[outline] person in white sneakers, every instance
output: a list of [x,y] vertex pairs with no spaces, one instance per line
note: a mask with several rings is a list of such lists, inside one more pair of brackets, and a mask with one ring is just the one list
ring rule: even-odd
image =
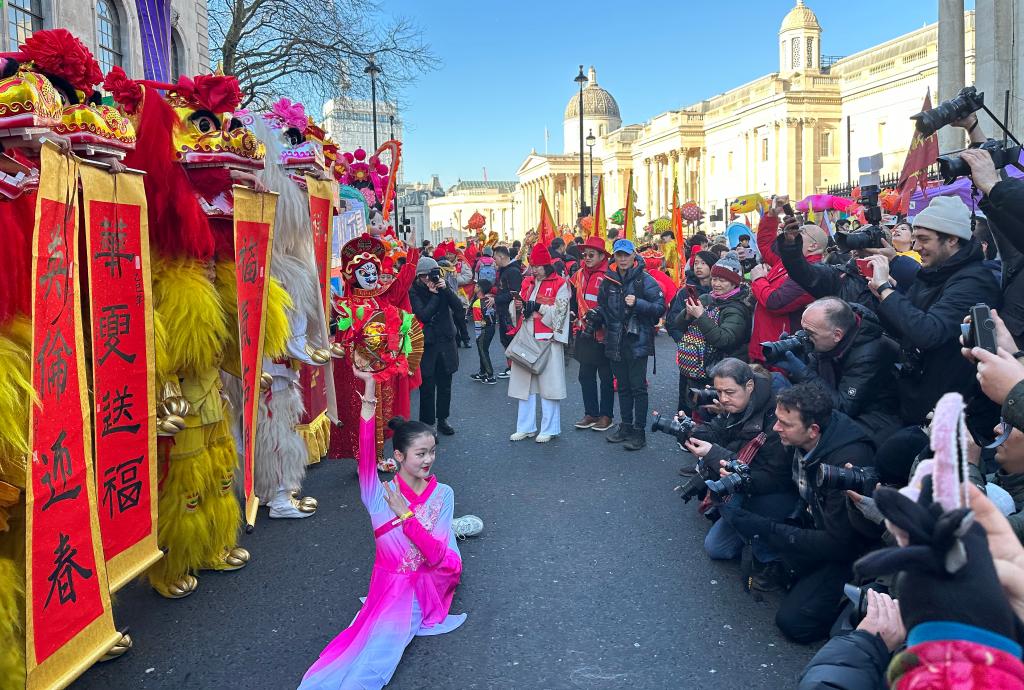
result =
[[[519,320],[519,327],[539,341],[547,341],[550,352],[540,373],[536,374],[512,359],[508,396],[519,400],[516,430],[510,440],[519,441],[536,436],[536,443],[548,442],[560,433],[560,401],[566,397],[564,349],[569,339],[571,290],[567,281],[555,272],[549,251],[541,242],[533,246],[529,259],[531,275],[525,279],[513,305]],[[541,425],[538,433],[536,414],[536,399],[539,395],[541,401]]]

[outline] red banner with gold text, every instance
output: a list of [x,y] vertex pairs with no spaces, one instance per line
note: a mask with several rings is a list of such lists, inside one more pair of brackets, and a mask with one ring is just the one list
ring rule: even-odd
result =
[[336,195],[334,191],[335,182],[320,180],[306,176],[309,204],[314,256],[318,268],[320,292],[322,296],[325,316],[330,313],[330,300],[331,238],[333,226],[333,200]]
[[41,170],[33,237],[32,380],[39,404],[33,405],[30,432],[32,463],[26,490],[27,533],[26,602],[28,688],[47,688],[66,685],[105,652],[120,637],[113,627],[105,565],[101,548],[91,450],[90,410],[87,396],[78,266],[77,162],[47,143],[41,151]]
[[93,384],[95,393],[94,438],[101,536],[111,590],[115,592],[162,557],[156,541],[157,496],[154,354],[147,207],[142,175],[134,173],[113,174],[84,163],[80,168],[87,246],[89,295],[91,304]]
[[258,500],[254,493],[254,446],[262,366],[265,319],[269,287],[269,265],[277,200],[275,193],[260,193],[241,186],[234,186],[234,248],[235,252],[239,339],[242,379],[242,424],[245,509],[246,524],[251,529],[255,523]]

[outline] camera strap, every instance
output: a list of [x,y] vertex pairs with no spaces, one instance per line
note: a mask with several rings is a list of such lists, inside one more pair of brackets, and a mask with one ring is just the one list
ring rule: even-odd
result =
[[767,433],[761,432],[743,446],[735,458],[744,465],[749,465],[760,449],[765,443],[767,439]]

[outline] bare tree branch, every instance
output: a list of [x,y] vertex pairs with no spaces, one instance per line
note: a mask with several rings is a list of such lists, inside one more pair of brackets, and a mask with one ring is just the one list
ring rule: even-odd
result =
[[311,114],[319,113],[324,101],[331,98],[357,98],[368,94],[370,83],[363,71],[371,56],[381,69],[377,79],[378,92],[384,100],[395,101],[402,90],[422,74],[438,68],[439,61],[423,38],[421,30],[409,19],[386,16],[380,3],[355,0],[210,0],[208,9],[212,60],[222,63],[225,73],[237,75],[245,98],[244,105],[265,106],[283,94],[303,101]]

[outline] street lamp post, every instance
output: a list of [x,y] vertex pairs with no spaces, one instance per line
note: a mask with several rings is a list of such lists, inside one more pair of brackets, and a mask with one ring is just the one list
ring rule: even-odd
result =
[[579,131],[580,143],[579,150],[580,160],[579,164],[580,168],[580,209],[579,218],[584,218],[586,209],[584,183],[584,162],[583,158],[584,142],[584,135],[583,131],[584,123],[584,115],[583,90],[588,81],[583,71],[582,63],[579,67],[579,72],[574,81],[579,84],[579,100],[578,104],[579,116]]
[[364,69],[364,73],[369,75],[371,80],[371,99],[372,111],[373,133],[373,143],[375,152],[378,147],[377,113],[376,94],[376,79],[381,71],[380,67],[375,63],[374,57],[372,54],[369,58],[368,64]]
[[593,148],[596,143],[596,139],[590,129],[586,139],[586,143],[589,150],[590,166],[589,176],[590,192],[590,208],[593,212],[594,204],[594,195],[593,172]]

